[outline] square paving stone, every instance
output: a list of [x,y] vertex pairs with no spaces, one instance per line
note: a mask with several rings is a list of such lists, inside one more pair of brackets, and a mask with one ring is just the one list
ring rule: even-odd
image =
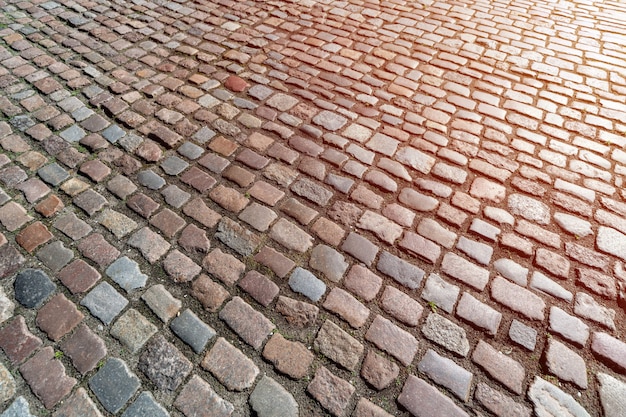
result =
[[130,218],[119,212],[109,209],[105,209],[97,219],[97,221],[112,233],[119,239],[127,235],[137,228],[137,223]]
[[116,316],[125,308],[128,303],[128,300],[115,290],[111,285],[106,282],[102,282],[86,295],[81,302],[81,304],[89,309],[92,315],[93,315],[102,321],[105,325],[109,325]]
[[154,226],[160,230],[166,237],[171,238],[183,228],[186,224],[185,220],[181,217],[172,211],[166,208],[161,211],[150,219],[150,224]]
[[115,143],[126,135],[126,132],[121,128],[117,125],[111,125],[100,133],[105,139],[112,143]]
[[191,196],[191,194],[181,189],[175,185],[170,185],[161,192],[167,204],[171,206],[176,208],[180,208],[188,201]]
[[19,184],[28,179],[28,175],[20,168],[16,166],[10,166],[1,170],[0,171],[0,181],[10,188],[16,187]]
[[86,136],[86,132],[77,125],[72,125],[72,126],[59,133],[59,136],[68,142],[73,143],[78,142]]
[[57,163],[53,163],[39,169],[37,172],[43,181],[53,186],[57,186],[70,177],[69,173]]
[[14,231],[18,229],[33,219],[22,206],[15,202],[11,201],[0,208],[0,223],[9,231]]
[[65,247],[62,241],[55,241],[45,246],[37,252],[37,257],[43,264],[54,272],[57,272],[63,268],[69,262],[73,259],[74,255],[73,251]]
[[87,176],[95,182],[100,182],[106,178],[111,172],[110,168],[99,160],[95,159],[86,162],[81,165],[79,171]]
[[150,263],[154,263],[168,251],[171,245],[162,237],[148,227],[144,227],[132,235],[128,241],[129,245],[138,249],[142,254]]
[[42,344],[41,340],[30,332],[23,316],[17,316],[8,324],[4,328],[0,329],[0,346],[6,355],[13,364],[21,363]]
[[165,185],[165,180],[160,176],[151,170],[145,170],[138,173],[137,177],[138,183],[152,190],[158,190]]
[[102,415],[95,404],[91,399],[84,388],[80,387],[67,399],[62,404],[53,415],[53,417],[102,417]]
[[149,338],[157,332],[157,327],[137,311],[131,308],[120,317],[112,327],[110,333],[124,345],[128,348],[131,353],[136,353],[146,343]]
[[38,269],[25,269],[17,275],[14,283],[15,297],[19,303],[28,308],[37,308],[42,305],[45,300],[56,290],[56,286],[44,272]]
[[189,165],[186,161],[176,156],[171,156],[162,161],[160,165],[162,170],[167,174],[173,176],[177,175],[184,171]]
[[76,248],[81,252],[81,254],[99,265],[99,266],[104,267],[108,265],[118,257],[120,253],[115,247],[108,243],[104,237],[101,234],[95,233],[80,241]]
[[124,256],[119,258],[106,269],[106,274],[122,288],[129,292],[135,289],[144,287],[147,281],[148,276],[142,273],[138,263]]
[[38,221],[29,225],[18,234],[17,234],[15,239],[18,244],[28,252],[32,252],[39,246],[49,241],[53,236],[44,224]]
[[60,346],[61,350],[70,358],[74,367],[83,375],[95,368],[101,359],[106,356],[107,352],[106,346],[103,340],[97,335],[85,324],[80,324],[73,334],[64,340]]
[[75,213],[69,213],[61,216],[57,218],[53,224],[53,228],[54,227],[69,237],[74,240],[78,240],[88,235],[92,230],[91,226],[90,226],[85,222],[77,217]]
[[121,199],[126,199],[130,194],[134,193],[137,189],[133,182],[126,177],[122,175],[117,175],[110,180],[107,184],[107,189]]
[[142,193],[138,193],[130,197],[127,201],[127,206],[140,215],[145,218],[149,218],[159,207],[159,204],[149,197]]
[[17,189],[23,192],[26,199],[29,203],[33,203],[47,195],[50,191],[50,188],[42,181],[37,178],[32,178],[19,184],[16,188]]
[[216,335],[215,330],[205,323],[189,309],[186,309],[170,323],[170,327],[177,336],[191,347],[197,354],[203,351],[208,341]]
[[106,198],[97,192],[92,189],[88,189],[74,197],[73,202],[74,204],[82,209],[90,216],[92,216],[103,208],[108,202]]
[[89,386],[105,409],[110,412],[115,414],[122,408],[140,387],[140,379],[132,373],[125,362],[117,358],[110,358],[104,365],[89,381]]
[[193,368],[193,364],[172,344],[166,341],[163,336],[158,335],[149,342],[139,360],[138,367],[159,389],[173,391],[177,389]]
[[121,417],[170,417],[170,415],[154,398],[150,392],[142,392],[137,398],[124,412]]
[[80,323],[85,316],[78,310],[75,305],[62,294],[56,294],[51,300],[38,311],[36,321],[37,326],[46,333],[51,340],[57,341]]
[[33,392],[43,403],[46,408],[50,409],[55,406],[58,402],[71,392],[71,390],[76,383],[76,379],[67,376],[63,364],[57,359],[55,359],[54,349],[49,346],[40,350],[29,360],[19,367],[20,372],[30,387]]
[[60,280],[73,294],[86,292],[94,286],[101,277],[100,273],[94,268],[82,259],[77,259],[62,269],[57,276]]

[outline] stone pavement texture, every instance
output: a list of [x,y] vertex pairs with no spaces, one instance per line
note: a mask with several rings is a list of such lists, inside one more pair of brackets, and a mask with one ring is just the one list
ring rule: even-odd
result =
[[626,11],[618,0],[420,0],[180,1],[156,0],[0,0],[0,416],[100,417],[233,416],[618,416],[626,416],[626,192]]

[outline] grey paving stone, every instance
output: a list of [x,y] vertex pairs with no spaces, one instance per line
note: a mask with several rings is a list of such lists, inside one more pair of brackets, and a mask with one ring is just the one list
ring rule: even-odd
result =
[[139,359],[138,367],[160,390],[175,391],[191,371],[194,366],[174,345],[170,343],[161,335],[158,335],[149,341]]
[[55,242],[48,244],[37,252],[37,257],[43,264],[54,272],[57,272],[73,259],[74,255],[73,251],[65,247],[62,241],[55,241]]
[[142,185],[150,189],[154,190],[158,190],[162,188],[166,183],[164,179],[153,171],[148,169],[138,173],[137,178],[138,182]]
[[309,271],[298,266],[292,273],[289,279],[289,286],[294,291],[302,294],[311,300],[315,302],[319,301],[326,291],[326,285],[319,279]]
[[111,125],[100,133],[103,137],[111,143],[115,143],[125,136],[126,136],[126,132],[121,128],[117,125]]
[[498,236],[501,232],[501,229],[490,224],[480,219],[473,219],[469,230],[482,236],[485,238],[495,242]]
[[374,261],[379,250],[379,247],[360,235],[352,231],[347,237],[344,242],[341,249],[354,257],[368,266],[371,266]]
[[425,274],[423,270],[416,266],[393,255],[387,251],[383,251],[377,264],[377,269],[384,274],[389,276],[399,283],[410,289],[414,290],[419,287]]
[[125,405],[139,388],[141,384],[139,378],[132,373],[125,362],[117,358],[110,358],[89,381],[89,386],[105,409],[110,412],[115,414]]
[[548,382],[538,376],[536,376],[528,391],[528,396],[534,405],[534,410],[537,416],[555,417],[565,415],[569,415],[573,417],[590,417],[590,414],[570,395]]
[[262,242],[261,238],[238,223],[226,217],[222,217],[218,224],[216,233],[213,235],[223,243],[244,257],[251,256],[261,244]]
[[204,144],[213,138],[216,134],[216,132],[205,126],[204,126],[196,132],[192,137],[197,143]]
[[149,338],[157,332],[157,327],[136,310],[131,308],[126,311],[115,323],[111,328],[110,332],[112,336],[119,340],[122,344],[126,346],[131,353],[137,353]]
[[170,415],[163,406],[158,403],[150,392],[142,392],[137,398],[125,411],[122,415],[122,417],[170,417]]
[[55,292],[56,286],[44,272],[38,269],[25,269],[16,276],[14,284],[14,294],[16,300],[26,308],[39,308],[47,298]]
[[106,269],[106,274],[122,288],[127,292],[144,287],[147,281],[148,276],[142,273],[138,263],[125,256],[119,258]]
[[532,413],[532,410],[524,405],[516,402],[510,397],[484,383],[478,383],[475,392],[475,397],[483,406],[496,415],[500,417],[531,417]]
[[333,193],[327,189],[315,182],[306,178],[301,178],[291,185],[291,190],[295,193],[321,206],[326,206],[329,202],[333,195]]
[[259,369],[250,358],[249,358],[240,350],[235,347],[220,336],[202,361],[201,366],[209,371],[228,389],[232,391],[242,391],[252,386],[259,373]]
[[181,208],[188,201],[191,196],[191,194],[181,189],[175,185],[169,185],[161,191],[166,203],[173,207],[177,208]]
[[170,292],[168,292],[162,284],[158,284],[149,288],[141,297],[151,310],[165,323],[173,317],[177,315],[182,305],[181,301],[173,297]]
[[86,136],[86,132],[77,125],[72,125],[72,126],[59,133],[59,136],[68,142],[73,143],[78,142]]
[[37,173],[41,178],[45,182],[53,186],[57,186],[69,178],[70,174],[58,164],[56,162],[51,164],[50,164],[43,167],[38,170]]
[[439,314],[431,313],[427,318],[425,325],[422,328],[422,332],[428,339],[452,352],[464,357],[469,353],[469,342],[467,338],[465,330]]
[[460,292],[460,288],[445,281],[438,274],[431,274],[426,281],[421,297],[425,300],[448,313],[452,313]]
[[509,338],[513,341],[519,345],[524,347],[530,351],[534,351],[536,345],[537,337],[537,331],[534,329],[522,323],[515,319],[514,318],[509,329]]
[[332,282],[339,282],[343,276],[348,267],[348,263],[345,260],[344,256],[329,246],[323,245],[318,245],[311,251],[311,255],[309,261],[309,266],[313,269],[320,272]]
[[138,225],[135,221],[121,213],[110,209],[104,209],[97,219],[98,222],[114,234],[116,238],[121,239],[136,229]]
[[102,282],[90,291],[82,300],[80,304],[88,308],[93,315],[102,321],[105,325],[109,325],[116,316],[125,308],[128,303],[128,300],[115,290],[111,285],[106,282]]
[[428,349],[426,353],[418,365],[418,370],[426,374],[436,383],[446,388],[464,402],[468,402],[473,378],[473,374],[457,364],[452,360],[441,356],[431,349]]
[[168,175],[175,176],[179,174],[189,167],[189,164],[185,161],[177,156],[171,156],[163,160],[160,164],[161,169]]
[[190,142],[184,142],[176,151],[181,155],[191,160],[194,160],[200,157],[204,152],[203,148]]
[[1,417],[36,417],[30,413],[30,406],[26,399],[22,396],[18,396],[13,402],[0,416]]
[[590,330],[588,325],[578,318],[570,315],[566,312],[558,307],[552,306],[550,310],[549,323],[549,330],[560,335],[567,340],[579,346],[584,346],[586,343],[590,335]]
[[597,375],[600,386],[598,391],[605,417],[620,417],[626,415],[626,384],[610,375],[600,372]]
[[293,396],[281,385],[273,379],[267,376],[263,376],[263,378],[258,382],[250,396],[249,401],[252,408],[256,413],[258,417],[272,417],[276,416],[291,417],[299,417],[299,407]]
[[622,374],[626,374],[626,343],[606,333],[600,332],[594,332],[592,338],[591,349],[594,354]]
[[190,309],[186,309],[170,323],[170,327],[174,333],[192,348],[197,353],[202,352],[210,339],[216,335],[216,331],[211,327],[205,323],[194,313]]

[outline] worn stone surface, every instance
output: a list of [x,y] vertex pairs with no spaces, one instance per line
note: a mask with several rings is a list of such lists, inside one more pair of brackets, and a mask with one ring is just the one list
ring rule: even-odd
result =
[[466,417],[469,415],[456,405],[453,401],[438,390],[423,380],[413,375],[409,375],[398,398],[398,402],[408,410],[413,415],[420,417],[443,415],[454,417]]
[[308,385],[307,390],[312,396],[320,402],[325,409],[335,416],[342,416],[355,390],[355,388],[348,382],[336,376],[323,366],[317,370],[313,379]]
[[295,379],[303,378],[308,372],[310,366],[314,358],[313,354],[306,346],[299,342],[286,340],[280,333],[275,333],[266,344],[263,351],[263,357],[273,363],[277,370]]
[[425,323],[422,327],[422,332],[426,338],[461,356],[467,356],[470,348],[466,333],[464,329],[442,316],[436,313],[432,313],[428,315]]
[[320,329],[315,340],[314,347],[327,357],[350,371],[354,371],[357,366],[364,349],[363,345],[331,321],[327,319]]
[[241,391],[251,387],[259,373],[258,367],[238,349],[228,342],[223,338],[218,338],[216,342],[203,359],[201,366],[211,372],[228,390]]
[[600,384],[599,393],[603,411],[605,416],[610,417],[616,417],[622,415],[626,410],[626,384],[610,375],[603,373],[598,373],[597,378]]
[[591,415],[571,396],[552,384],[537,376],[535,378],[528,391],[529,399],[534,403],[534,410],[537,415],[544,416],[549,416],[570,415],[576,417],[586,417]]
[[272,378],[264,376],[257,384],[250,396],[249,401],[252,408],[259,417],[268,417],[280,415],[287,417],[297,417],[299,410],[298,404],[290,392]]
[[394,324],[390,320],[378,315],[371,324],[365,336],[365,339],[375,344],[380,349],[388,353],[400,361],[403,365],[408,366],[412,361],[418,349],[418,342],[413,335],[407,332]]
[[192,363],[172,344],[165,340],[162,335],[158,335],[149,342],[139,359],[138,369],[142,371],[159,389],[173,391],[177,389],[191,371],[193,367]]

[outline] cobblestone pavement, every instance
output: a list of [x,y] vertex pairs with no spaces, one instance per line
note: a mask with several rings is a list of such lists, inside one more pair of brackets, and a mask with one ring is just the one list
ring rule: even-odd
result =
[[598,416],[626,416],[626,336],[624,329],[626,270],[626,193],[622,190],[626,161],[626,13],[619,1],[580,0],[330,1],[0,0],[0,416],[96,417],[229,416]]

